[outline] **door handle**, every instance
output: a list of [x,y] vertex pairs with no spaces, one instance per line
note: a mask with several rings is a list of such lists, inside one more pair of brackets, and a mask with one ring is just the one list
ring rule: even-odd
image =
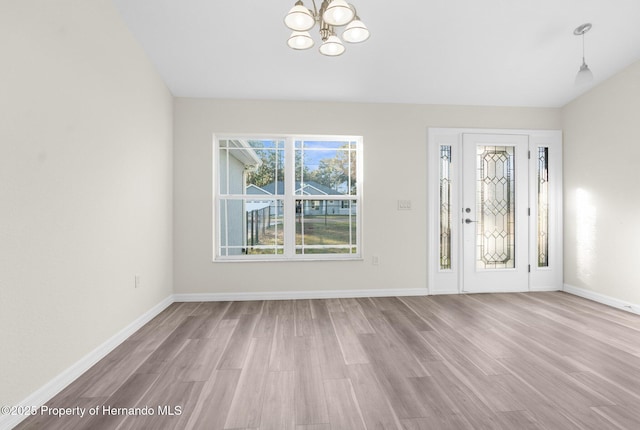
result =
[[468,224],[477,222],[478,221],[474,221],[468,218],[467,217],[464,221],[464,223]]

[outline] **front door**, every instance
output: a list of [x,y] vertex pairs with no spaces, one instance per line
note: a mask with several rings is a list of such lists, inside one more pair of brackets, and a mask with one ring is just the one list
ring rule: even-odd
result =
[[558,130],[518,130],[450,128],[429,128],[428,133],[428,266],[428,294],[450,294],[480,292],[533,291],[549,291],[563,289],[562,217],[562,132]]
[[529,231],[529,174],[528,169],[529,135],[491,134],[470,134],[462,136],[462,208],[461,222],[462,244],[462,292],[529,291]]

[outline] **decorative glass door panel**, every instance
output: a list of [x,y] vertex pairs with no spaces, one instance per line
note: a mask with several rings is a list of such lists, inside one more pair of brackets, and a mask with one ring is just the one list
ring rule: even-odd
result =
[[515,196],[514,163],[515,146],[491,146],[477,145],[476,150],[477,173],[476,190],[477,194],[476,205],[476,218],[477,252],[476,269],[492,268],[496,269],[515,268],[515,239],[514,228]]
[[528,135],[516,135],[463,134],[463,210],[462,219],[463,253],[462,258],[464,267],[462,289],[466,292],[507,291],[528,291]]

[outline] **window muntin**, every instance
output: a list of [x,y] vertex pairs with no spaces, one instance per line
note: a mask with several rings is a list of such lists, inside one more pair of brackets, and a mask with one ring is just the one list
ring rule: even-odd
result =
[[219,137],[215,141],[216,160],[214,165],[215,201],[214,222],[215,260],[296,259],[347,259],[360,258],[361,182],[361,151],[362,139],[358,137],[331,136],[262,138]]

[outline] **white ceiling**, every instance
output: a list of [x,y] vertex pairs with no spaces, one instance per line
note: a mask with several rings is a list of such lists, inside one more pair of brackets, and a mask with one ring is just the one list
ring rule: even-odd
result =
[[[285,45],[290,32],[284,25],[283,19],[295,0],[112,0],[174,95],[184,97],[438,104],[560,107],[589,88],[575,88],[573,81],[581,63],[582,38],[573,35],[573,29],[586,22],[594,23],[586,38],[586,60],[595,76],[594,86],[640,58],[640,0],[350,0],[372,33],[370,39],[362,44],[350,45],[341,57],[329,58],[317,53],[319,37],[314,27],[315,47],[307,51],[293,51]],[[304,0],[305,6],[312,8],[311,0]]]

